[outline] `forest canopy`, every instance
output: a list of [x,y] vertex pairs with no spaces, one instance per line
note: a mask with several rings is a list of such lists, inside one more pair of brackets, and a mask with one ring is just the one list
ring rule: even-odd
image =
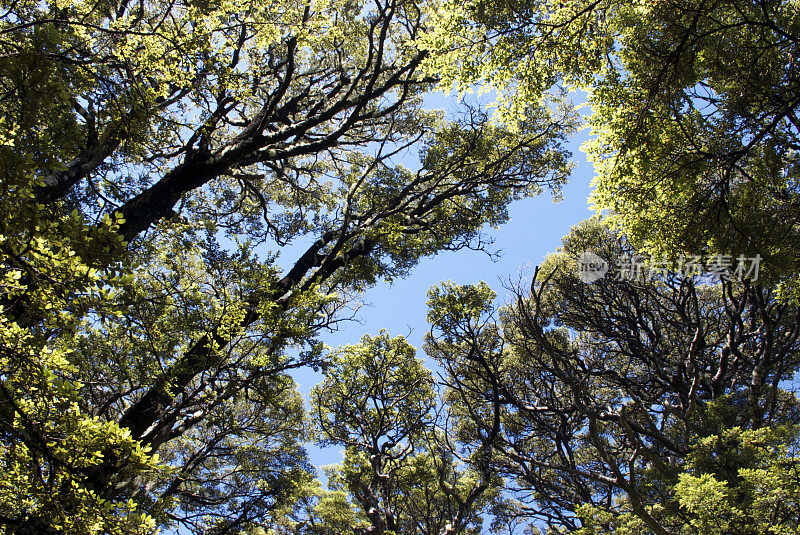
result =
[[[597,533],[796,533],[800,522],[798,455],[800,412],[792,387],[799,359],[797,207],[800,6],[795,1],[653,2],[619,1],[513,2],[392,0],[295,2],[3,0],[0,16],[0,446],[0,533],[17,534],[438,534],[531,531]],[[579,224],[502,308],[486,283],[431,288],[425,354],[439,367],[438,379],[407,341],[382,331],[335,350],[324,346],[326,332],[351,316],[353,303],[364,290],[406,275],[425,257],[466,248],[487,250],[482,230],[506,223],[511,202],[548,191],[557,196],[574,166],[566,144],[584,121],[569,99],[569,90],[587,94],[596,177],[593,200],[605,216]],[[760,280],[703,280],[671,270],[643,280],[579,281],[574,260],[587,249],[609,260],[625,255],[757,255],[765,261]],[[440,89],[494,91],[496,112],[463,100],[454,114],[429,109],[425,97]],[[308,442],[344,448],[343,463],[327,468],[323,487],[305,451]],[[288,372],[313,368],[323,376],[307,407]]]

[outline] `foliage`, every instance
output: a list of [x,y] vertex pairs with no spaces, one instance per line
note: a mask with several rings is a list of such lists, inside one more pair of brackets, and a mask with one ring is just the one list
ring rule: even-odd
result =
[[[452,441],[438,425],[441,419],[431,373],[415,355],[415,351],[402,337],[392,338],[384,331],[375,337],[365,336],[359,345],[340,348],[325,371],[325,378],[311,393],[320,444],[344,445],[344,463],[327,468],[329,491],[320,495],[318,508],[333,496],[348,496],[357,512],[348,530],[323,522],[322,533],[355,532],[433,535],[456,533],[480,533],[482,520],[479,514],[487,509],[497,497],[497,481],[487,473],[466,465],[457,458]],[[346,502],[340,502],[340,510],[347,510]]]
[[[526,2],[478,0],[440,3],[437,30],[424,37],[434,53],[428,60],[445,83],[468,91],[479,79],[500,94],[499,120],[513,123],[529,106],[541,103],[554,84],[585,92],[591,111],[588,120],[594,136],[585,146],[596,170],[593,204],[624,237],[610,237],[597,224],[583,224],[564,240],[564,251],[550,257],[536,274],[530,292],[515,288],[515,301],[495,319],[488,286],[446,287],[431,293],[432,334],[428,349],[445,367],[461,408],[463,437],[501,426],[495,461],[499,471],[514,479],[522,502],[516,512],[531,514],[557,531],[640,533],[795,532],[797,521],[763,492],[748,494],[768,481],[781,481],[790,511],[797,480],[790,480],[796,457],[796,400],[781,388],[797,374],[797,313],[786,297],[797,297],[798,264],[796,196],[800,93],[797,65],[800,22],[796,1],[656,2],[606,1]],[[670,266],[683,254],[734,259],[740,256],[764,258],[759,285],[726,281],[708,284],[665,271],[648,281],[602,280],[588,287],[574,277],[574,260],[587,248],[608,259],[645,253]],[[732,464],[726,478],[710,464],[694,466],[712,442]],[[767,437],[774,450],[744,455],[755,436]],[[726,403],[732,410],[724,419],[715,420]]]
[[[3,175],[0,197],[0,388],[0,458],[7,478],[0,490],[0,531],[7,533],[146,533],[169,528],[195,533],[222,533],[258,527],[258,521],[295,500],[310,471],[302,444],[306,425],[302,404],[288,370],[323,364],[318,334],[341,319],[352,295],[379,281],[405,275],[423,256],[464,247],[482,248],[481,226],[503,224],[509,201],[562,185],[570,168],[562,142],[575,120],[542,107],[532,108],[517,129],[490,124],[481,110],[466,110],[456,121],[423,107],[422,98],[437,80],[418,68],[428,53],[416,41],[427,30],[425,2],[240,2],[193,0],[174,2],[59,2],[4,2],[0,22],[0,147]],[[408,150],[419,149],[420,163],[412,170],[396,162]]]
[[604,210],[640,251],[672,259],[680,253],[761,256],[766,259],[765,275],[775,281],[795,278],[798,262],[797,218],[800,80],[797,75],[800,40],[800,19],[797,0],[671,1],[644,2],[623,0],[515,1],[474,0],[467,2],[444,2],[438,13],[442,29],[429,37],[434,67],[446,73],[444,83],[469,88],[480,78],[501,93],[505,102],[501,116],[512,121],[556,82],[587,93],[592,112],[589,119],[594,138],[585,145],[597,171],[592,199],[598,210]]
[[[555,532],[694,533],[710,527],[711,518],[747,518],[753,530],[769,521],[776,532],[796,530],[795,500],[798,403],[794,394],[781,388],[798,370],[797,348],[800,321],[796,307],[778,300],[773,289],[724,281],[714,284],[670,274],[632,281],[608,276],[588,285],[577,278],[576,259],[586,249],[608,259],[635,252],[625,240],[605,230],[596,220],[580,224],[564,240],[564,250],[551,255],[535,275],[530,291],[515,289],[516,300],[496,314],[488,286],[446,286],[431,292],[429,320],[433,323],[426,350],[444,366],[458,416],[455,434],[461,438],[493,436],[492,468],[510,482],[519,503],[510,514],[542,522]],[[762,490],[772,481],[784,481],[785,497],[771,496]]]
[[[687,457],[687,471],[680,473],[672,492],[672,500],[678,505],[669,520],[675,533],[722,534],[788,534],[797,532],[799,519],[796,513],[800,496],[800,479],[797,474],[797,430],[785,425],[755,430],[744,430],[740,428],[725,429],[718,435],[711,435],[699,440]],[[577,510],[585,525],[575,533],[583,535],[606,533],[649,533],[647,527],[632,513],[612,515],[592,506],[583,506]],[[654,513],[661,507],[653,506]]]
[[[796,0],[706,2],[587,0],[559,2],[326,0],[310,3],[217,0],[143,1],[5,1],[0,19],[0,433],[0,533],[142,534],[171,529],[189,533],[420,534],[478,533],[488,512],[499,529],[533,519],[561,531],[638,533],[795,532],[798,528],[797,433],[800,407],[785,382],[799,371],[800,313],[775,281],[797,280],[798,41],[800,17]],[[571,168],[563,143],[578,121],[559,86],[587,90],[596,138],[587,146],[598,170],[594,200],[626,238],[592,221],[577,227],[509,306],[496,311],[490,287],[445,285],[430,292],[432,332],[425,349],[445,373],[441,390],[408,343],[383,333],[327,355],[318,337],[346,316],[352,296],[374,284],[406,275],[423,257],[460,248],[485,248],[480,229],[506,222],[509,202],[549,189],[557,195]],[[572,262],[586,248],[606,258],[645,252],[673,257],[681,252],[763,256],[767,284],[699,281],[667,272],[648,280],[578,281]],[[313,433],[320,444],[344,447],[343,464],[328,468],[328,489],[314,479],[302,443],[309,435],[307,416],[289,372],[304,366],[323,371],[325,379],[313,393]],[[478,81],[499,92],[498,120],[467,106],[454,118],[424,107],[425,94],[437,87],[473,88]],[[418,165],[397,163],[413,150],[419,153]]]
[[[19,517],[30,517],[30,532],[46,533],[50,530],[72,533],[148,533],[154,528],[153,520],[131,499],[107,500],[99,489],[87,483],[85,474],[109,461],[109,451],[113,451],[113,462],[121,462],[121,477],[155,474],[161,468],[157,454],[151,456],[151,448],[138,442],[125,427],[86,412],[84,404],[87,386],[83,381],[73,379],[77,370],[74,347],[79,344],[75,312],[112,297],[106,282],[120,279],[111,269],[108,278],[101,278],[97,269],[87,265],[71,246],[81,247],[114,231],[114,225],[106,224],[92,234],[80,232],[80,216],[73,212],[64,218],[60,236],[54,225],[42,220],[39,235],[29,240],[24,253],[29,260],[23,263],[13,252],[18,237],[4,235],[1,244],[4,259],[2,286],[6,314],[0,319],[0,340],[3,350],[0,359],[0,393],[2,397],[0,461],[5,476],[0,486],[4,523]],[[24,217],[31,211],[27,205],[16,208],[7,204],[10,217]],[[59,344],[42,343],[60,331]],[[46,318],[38,324],[30,325],[30,315]],[[38,276],[37,284],[31,284],[31,274]]]

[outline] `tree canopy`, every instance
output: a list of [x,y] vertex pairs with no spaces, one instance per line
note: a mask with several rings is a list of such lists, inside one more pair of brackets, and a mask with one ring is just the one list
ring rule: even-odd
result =
[[[797,209],[800,5],[794,0],[659,1],[322,0],[313,2],[3,0],[0,15],[0,463],[0,534],[153,534],[452,535],[539,529],[580,534],[793,533],[798,531],[800,411],[791,382],[800,368]],[[481,229],[507,222],[510,202],[549,190],[557,194],[573,167],[565,143],[582,121],[565,95],[572,89],[587,94],[593,138],[586,146],[597,170],[593,200],[604,217],[579,224],[502,308],[488,284],[432,288],[426,353],[440,366],[438,381],[406,341],[383,332],[334,351],[324,346],[324,333],[352,314],[353,299],[370,286],[405,276],[421,259],[445,251],[486,248]],[[759,255],[765,260],[761,280],[702,279],[666,268],[648,279],[580,281],[574,262],[586,250],[612,261],[622,255]],[[433,90],[495,91],[497,112],[463,102],[455,114],[428,109],[426,99]],[[343,447],[343,462],[326,469],[327,488],[316,479],[304,443]],[[323,373],[308,412],[289,371],[307,367]]]
[[[427,5],[413,2],[230,3],[186,2],[6,2],[0,24],[3,149],[2,242],[2,351],[0,358],[2,457],[2,530],[13,533],[133,533],[171,527],[198,533],[238,532],[286,501],[309,468],[301,442],[304,432],[302,403],[286,370],[322,364],[318,332],[344,317],[350,295],[381,280],[404,275],[422,257],[443,250],[482,246],[480,227],[505,222],[509,201],[563,184],[570,166],[562,142],[574,119],[536,107],[516,129],[489,124],[482,110],[468,108],[454,121],[423,107],[422,98],[437,79],[419,69],[428,52],[416,43],[427,30]],[[291,244],[306,248],[293,260],[276,262],[280,251]],[[420,153],[415,170],[396,163],[408,150]]]
[[443,366],[459,416],[455,434],[463,439],[492,435],[492,467],[506,482],[517,502],[506,515],[537,520],[554,532],[659,534],[708,533],[795,533],[800,525],[798,514],[798,398],[786,388],[800,366],[797,348],[800,324],[797,305],[782,303],[770,288],[727,282],[709,284],[673,274],[640,282],[606,277],[590,285],[579,280],[574,262],[586,247],[607,253],[631,247],[594,221],[576,227],[564,241],[564,250],[549,257],[537,271],[530,290],[517,289],[515,301],[497,312],[492,305],[494,294],[485,284],[473,286],[446,285],[431,291],[427,352]]
[[435,49],[448,52],[439,63],[449,79],[467,88],[479,77],[503,93],[506,116],[511,122],[555,82],[587,92],[593,138],[586,146],[596,172],[593,200],[643,252],[672,257],[678,253],[764,256],[767,276],[775,280],[794,279],[798,267],[797,217],[800,81],[797,61],[800,56],[800,11],[795,0],[671,1],[643,2],[600,0],[502,2],[475,0],[449,3],[442,9],[443,29],[432,42]]

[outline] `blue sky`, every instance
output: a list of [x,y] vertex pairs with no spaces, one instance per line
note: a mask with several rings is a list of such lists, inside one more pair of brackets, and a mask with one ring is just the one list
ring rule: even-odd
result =
[[[418,356],[424,357],[421,351],[422,339],[428,328],[426,321],[426,292],[431,286],[448,280],[461,284],[469,284],[485,280],[498,294],[498,302],[505,302],[509,297],[501,284],[510,278],[515,281],[521,274],[530,276],[532,268],[541,262],[547,254],[556,250],[571,226],[592,215],[588,205],[593,168],[579,148],[588,135],[588,128],[575,136],[569,146],[577,165],[569,181],[563,188],[563,199],[556,203],[548,192],[536,197],[518,201],[510,206],[510,221],[497,229],[487,229],[486,234],[494,238],[493,249],[502,251],[501,256],[494,261],[485,253],[468,250],[447,252],[422,260],[407,277],[389,284],[381,282],[363,295],[364,306],[357,313],[358,322],[343,322],[337,332],[322,334],[322,341],[332,347],[357,343],[364,334],[374,335],[384,328],[391,336],[404,335],[418,350]],[[317,466],[339,462],[342,454],[335,448],[321,449],[311,446],[309,450],[312,462]],[[322,377],[311,370],[303,369],[293,374],[306,400],[310,390]]]

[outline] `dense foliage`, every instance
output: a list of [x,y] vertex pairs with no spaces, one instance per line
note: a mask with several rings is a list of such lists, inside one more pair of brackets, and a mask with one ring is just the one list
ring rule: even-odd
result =
[[574,259],[588,248],[610,255],[630,251],[630,246],[594,221],[577,226],[565,240],[563,250],[551,256],[537,272],[530,290],[517,289],[515,302],[495,313],[492,303],[495,294],[484,284],[473,286],[448,285],[431,291],[431,333],[426,350],[446,369],[451,397],[459,415],[456,435],[463,440],[489,433],[493,434],[493,469],[504,478],[518,501],[506,514],[539,520],[552,529],[581,533],[795,533],[800,528],[798,463],[800,400],[787,389],[800,367],[800,312],[796,305],[778,301],[773,290],[748,283],[715,282],[669,274],[639,281],[605,277],[590,285],[579,281]]
[[[800,7],[796,0],[656,1],[325,0],[310,2],[3,0],[0,16],[0,504],[0,534],[141,534],[172,531],[201,534],[418,535],[545,530],[589,534],[796,533],[800,528],[800,408],[792,386],[800,365],[798,196]],[[557,194],[572,168],[564,143],[579,121],[564,94],[570,88],[587,94],[594,138],[587,146],[596,168],[594,201],[607,217],[580,224],[502,309],[487,284],[432,288],[426,351],[442,372],[438,382],[405,340],[382,333],[334,351],[324,347],[324,332],[349,316],[353,298],[372,285],[406,275],[422,258],[444,251],[486,247],[480,229],[507,221],[509,202],[550,189]],[[682,254],[763,257],[760,280],[708,280],[669,270],[669,261]],[[641,253],[663,256],[667,267],[646,278],[579,281],[574,261],[588,249],[608,260]],[[497,115],[467,104],[451,115],[426,108],[426,94],[453,85],[467,91],[479,86],[497,91]],[[327,488],[316,479],[303,444],[343,447],[343,463],[326,469]],[[288,372],[304,366],[323,373],[307,410]]]
[[742,255],[762,254],[773,279],[794,279],[798,266],[797,204],[800,139],[800,4],[795,0],[661,0],[650,2],[621,0],[511,1],[475,0],[449,3],[442,9],[443,29],[432,42],[436,49],[452,51],[438,63],[449,79],[469,87],[478,76],[497,88],[506,100],[505,115],[511,121],[555,82],[587,92],[593,138],[586,147],[597,171],[593,199],[642,251],[670,257],[678,253]]
[[[569,166],[560,143],[572,120],[538,107],[515,129],[489,125],[480,110],[467,110],[454,122],[424,108],[420,101],[436,80],[419,69],[427,53],[415,44],[424,31],[425,5],[411,2],[368,3],[28,2],[4,2],[0,29],[3,175],[0,226],[2,265],[1,435],[0,530],[11,533],[144,533],[168,526],[195,533],[237,532],[293,500],[309,469],[301,442],[305,432],[302,403],[286,370],[323,363],[317,333],[341,318],[351,293],[407,272],[421,257],[442,250],[481,246],[480,227],[504,222],[509,201],[563,183]],[[421,157],[414,171],[395,162],[413,147]],[[292,243],[298,257],[276,261],[279,251]]]

